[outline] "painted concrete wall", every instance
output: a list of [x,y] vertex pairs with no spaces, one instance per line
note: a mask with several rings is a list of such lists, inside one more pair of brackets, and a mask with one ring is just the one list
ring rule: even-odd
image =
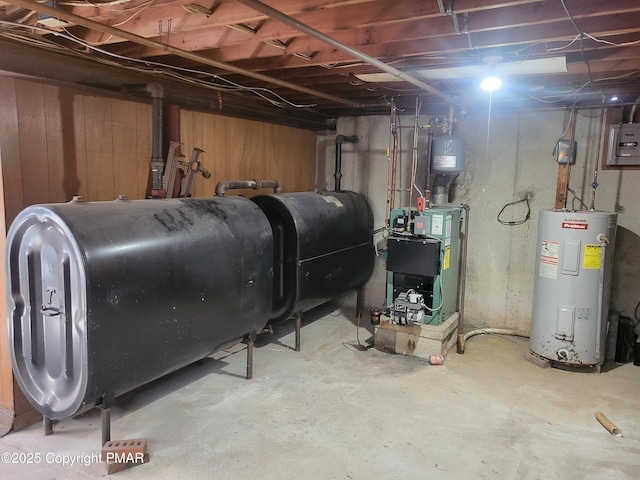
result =
[[[465,139],[467,168],[455,181],[451,203],[467,203],[471,207],[465,307],[467,323],[476,326],[513,328],[529,331],[536,260],[538,212],[554,205],[558,168],[552,156],[554,146],[565,130],[565,111],[550,111],[544,113],[522,114],[493,114],[489,128],[487,115],[467,116],[455,126],[455,135]],[[640,294],[640,170],[600,170],[595,207],[599,210],[619,212],[612,300],[611,307],[632,318]],[[376,229],[385,223],[389,161],[387,155],[391,142],[389,117],[378,116],[339,119],[337,134],[358,135],[360,140],[356,145],[344,144],[342,149],[343,169],[342,188],[357,191],[367,196],[373,208]],[[576,131],[577,163],[572,169],[570,187],[590,207],[593,175],[601,142],[601,110],[578,111]],[[317,188],[332,190],[335,159],[335,134],[318,136],[317,151],[318,155]],[[520,226],[502,226],[495,217],[505,204],[521,198],[531,192],[531,220]],[[413,116],[404,115],[400,119],[401,128],[400,145],[401,174],[398,185],[407,188],[413,147]],[[365,301],[367,305],[382,305],[384,301],[385,269],[384,261],[379,259],[372,279],[366,288]],[[425,185],[427,132],[421,129],[419,134],[417,186],[422,189]],[[523,219],[526,213],[525,203],[506,209],[501,218],[508,221]],[[384,244],[383,234],[377,234],[374,240],[381,248]],[[405,192],[398,204],[405,206],[407,201]],[[420,117],[419,124],[428,124],[428,118]],[[572,202],[579,209],[579,200]],[[569,205],[574,197],[569,194]]]

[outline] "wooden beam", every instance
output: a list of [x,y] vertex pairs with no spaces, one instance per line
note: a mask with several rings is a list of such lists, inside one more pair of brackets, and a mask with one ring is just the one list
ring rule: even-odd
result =
[[570,131],[569,145],[569,151],[566,162],[563,164],[559,164],[554,209],[559,210],[566,208],[568,190],[569,186],[571,165],[570,160],[573,154],[573,142],[575,137],[576,119],[577,111],[575,107],[565,114],[565,119],[568,114],[568,120],[565,120],[565,123],[570,122],[565,129],[565,131]]
[[228,64],[220,62],[151,40],[79,17],[30,0],[11,0],[13,4],[51,15],[66,20],[109,34],[117,35],[127,40],[166,51],[171,54],[228,71],[264,81],[268,84],[278,85],[316,97],[324,98],[331,101],[353,107],[359,107],[355,102],[286,82]]
[[[400,39],[404,41],[436,38],[455,34],[451,18],[443,16],[438,11],[426,13],[424,3],[412,1],[406,7],[404,2],[394,2],[393,6],[384,2],[376,2],[365,9],[359,5],[340,8],[338,16],[329,15],[325,12],[314,12],[297,16],[295,20],[311,25],[341,42],[359,46],[366,45],[385,44]],[[287,53],[309,53],[327,50],[327,46],[315,39],[309,37],[294,29],[273,20],[266,20],[254,36],[232,31],[226,27],[210,26],[192,31],[183,31],[172,33],[164,40],[189,51],[218,49],[215,54],[225,61],[232,61],[263,56],[279,56],[284,53],[273,48],[265,49],[260,47],[262,41],[278,39],[288,44]],[[549,24],[563,23],[559,30],[575,31],[561,5],[537,4],[527,4],[474,12],[470,19],[469,30],[471,34],[490,31],[543,25],[549,30]],[[119,44],[110,48],[115,53],[140,58],[161,54],[155,49]],[[603,13],[601,5],[587,4],[574,14],[576,19],[606,16],[610,17],[623,11],[622,6],[616,4],[616,11]],[[640,3],[634,0],[623,0],[627,13],[640,10]],[[160,41],[157,30],[153,37]]]

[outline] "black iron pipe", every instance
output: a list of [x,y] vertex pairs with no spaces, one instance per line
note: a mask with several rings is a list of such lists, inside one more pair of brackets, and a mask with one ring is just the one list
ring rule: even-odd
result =
[[348,136],[342,135],[338,135],[335,140],[336,146],[335,167],[334,180],[335,178],[334,191],[341,191],[341,181],[342,175],[341,171],[342,165],[342,143],[350,143],[354,144],[358,143],[359,139],[356,135]]
[[262,188],[272,188],[276,194],[281,192],[281,186],[277,180],[261,180],[253,179],[255,180],[243,181],[221,181],[216,185],[215,192],[216,196],[223,196],[227,190],[242,189],[249,189],[258,190]]
[[152,187],[151,196],[155,198],[163,198],[167,195],[163,190],[163,185],[164,163],[162,152],[164,119],[164,111],[163,107],[164,97],[164,88],[158,83],[154,82],[146,83],[145,90],[152,96],[152,157],[151,161],[152,183]]

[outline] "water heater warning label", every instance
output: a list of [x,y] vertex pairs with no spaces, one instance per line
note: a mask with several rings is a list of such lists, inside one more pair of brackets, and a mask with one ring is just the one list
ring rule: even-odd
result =
[[601,269],[602,251],[602,246],[599,244],[586,244],[585,247],[583,261],[583,269]]
[[540,255],[539,276],[552,279],[557,279],[558,265],[559,242],[555,241],[542,240],[541,251]]

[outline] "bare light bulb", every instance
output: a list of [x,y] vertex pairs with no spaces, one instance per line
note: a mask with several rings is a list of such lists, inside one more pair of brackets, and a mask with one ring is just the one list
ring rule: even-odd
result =
[[480,85],[481,88],[486,91],[492,92],[500,88],[502,84],[502,82],[499,77],[493,76],[489,76],[482,81]]

